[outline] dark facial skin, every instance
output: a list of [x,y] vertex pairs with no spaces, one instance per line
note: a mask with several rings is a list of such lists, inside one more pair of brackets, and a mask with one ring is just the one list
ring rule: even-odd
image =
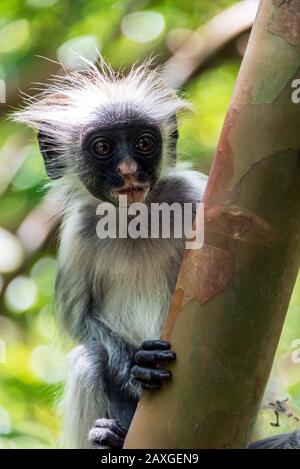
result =
[[162,139],[160,131],[156,126],[141,122],[134,124],[127,124],[89,129],[84,133],[82,146],[85,166],[88,165],[89,169],[86,173],[92,175],[93,178],[81,176],[82,181],[90,192],[99,199],[117,204],[119,194],[127,195],[128,203],[142,201],[157,181],[158,177],[162,153]]

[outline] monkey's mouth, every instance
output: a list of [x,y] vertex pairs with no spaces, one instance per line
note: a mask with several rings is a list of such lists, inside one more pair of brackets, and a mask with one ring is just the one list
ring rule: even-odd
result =
[[149,184],[135,184],[131,185],[127,185],[112,192],[114,198],[119,199],[120,196],[126,196],[127,198],[127,203],[130,204],[135,202],[139,202],[144,201],[148,193],[150,188]]

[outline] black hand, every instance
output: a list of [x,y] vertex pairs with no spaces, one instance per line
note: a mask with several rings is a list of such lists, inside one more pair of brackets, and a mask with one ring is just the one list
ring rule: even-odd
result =
[[97,419],[94,426],[90,431],[88,437],[94,448],[99,449],[103,449],[122,448],[127,434],[127,429],[114,420],[108,419]]
[[162,380],[167,380],[171,378],[171,372],[157,367],[160,363],[173,361],[175,359],[176,355],[174,351],[170,350],[170,345],[168,342],[159,340],[149,340],[143,342],[140,348],[135,352],[133,366],[131,370],[131,378],[135,381],[141,384],[143,389],[153,390],[161,388]]

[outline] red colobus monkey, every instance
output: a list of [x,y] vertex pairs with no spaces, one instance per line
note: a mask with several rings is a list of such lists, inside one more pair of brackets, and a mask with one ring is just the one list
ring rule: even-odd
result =
[[[63,78],[59,77],[50,87],[30,101],[24,109],[14,114],[14,119],[37,130],[40,148],[55,194],[63,208],[63,218],[55,299],[56,310],[63,330],[72,337],[76,345],[70,356],[70,368],[64,396],[64,424],[65,446],[73,448],[113,448],[122,446],[142,389],[158,390],[172,376],[164,365],[176,358],[169,343],[159,340],[161,328],[172,296],[185,247],[185,238],[129,238],[99,239],[95,231],[99,218],[95,212],[99,203],[109,202],[119,210],[119,195],[127,195],[129,203],[144,202],[148,207],[153,203],[189,203],[195,206],[201,199],[207,178],[198,172],[176,165],[177,115],[189,109],[189,104],[182,99],[163,81],[160,72],[150,69],[148,64],[133,68],[127,76],[115,72],[101,60],[98,67],[92,64],[82,72],[72,72]],[[288,435],[284,435],[259,443],[264,447],[300,447],[300,440],[298,432]]]

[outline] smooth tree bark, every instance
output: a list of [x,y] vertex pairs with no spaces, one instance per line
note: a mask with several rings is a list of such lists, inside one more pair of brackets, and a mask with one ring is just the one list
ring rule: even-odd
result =
[[293,80],[300,77],[300,0],[262,0],[227,115],[204,197],[205,209],[205,242],[201,249],[186,251],[162,337],[170,341],[178,359],[170,368],[173,373],[172,382],[156,393],[144,392],[125,442],[125,448],[238,448],[247,446],[271,368],[298,270],[300,248],[300,105],[292,102]]

